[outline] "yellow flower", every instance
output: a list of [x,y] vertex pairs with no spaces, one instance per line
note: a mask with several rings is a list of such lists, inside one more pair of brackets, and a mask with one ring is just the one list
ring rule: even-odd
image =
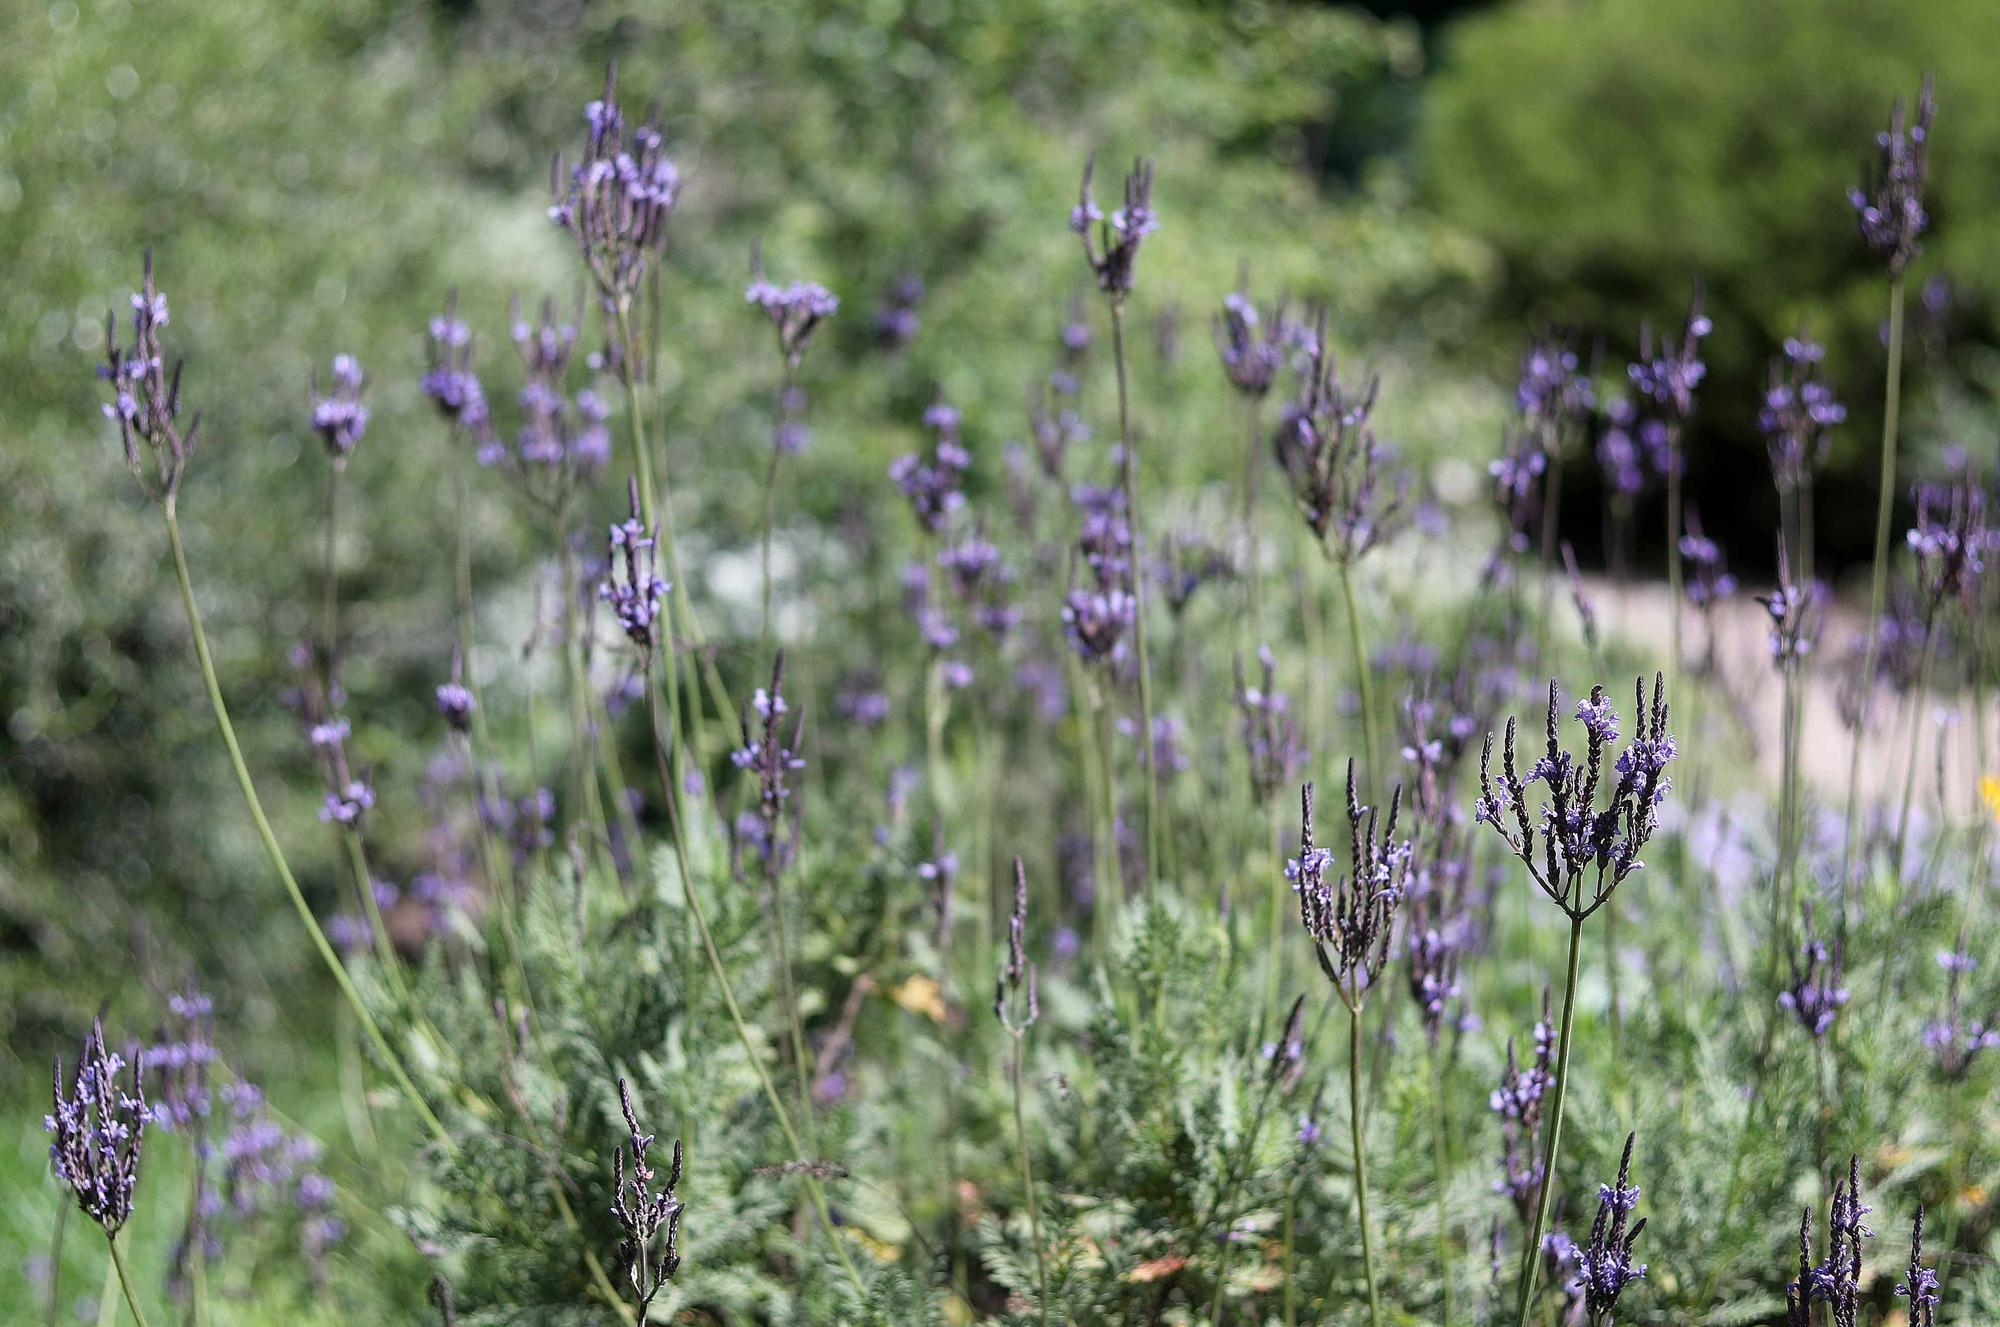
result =
[[947,1012],[939,984],[928,976],[916,975],[890,990],[891,997],[900,1007],[909,1012],[924,1015],[937,1022],[943,1022]]
[[1995,819],[2000,823],[2000,776],[1986,775],[1981,777],[1978,786],[1980,796]]

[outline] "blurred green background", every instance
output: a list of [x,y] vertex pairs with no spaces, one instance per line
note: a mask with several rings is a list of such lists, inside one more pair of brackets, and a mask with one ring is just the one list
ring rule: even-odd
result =
[[[1210,315],[1246,263],[1257,291],[1325,302],[1349,359],[1383,374],[1382,423],[1439,492],[1482,520],[1483,468],[1504,427],[1519,347],[1547,323],[1574,324],[1616,371],[1644,319],[1671,322],[1701,274],[1717,321],[1690,486],[1713,532],[1754,568],[1774,511],[1753,422],[1767,355],[1800,325],[1831,344],[1829,368],[1855,409],[1832,482],[1842,499],[1864,497],[1879,378],[1881,285],[1856,243],[1844,190],[1863,173],[1892,99],[1937,71],[1934,236],[1915,278],[1947,277],[1951,298],[1914,355],[1912,446],[1990,452],[2000,234],[1985,215],[2000,190],[2000,46],[1968,38],[1992,19],[1987,1],[1697,0],[1356,8],[1302,3],[879,0],[791,5],[224,0],[26,0],[0,22],[0,970],[0,1041],[33,1065],[97,1005],[196,973],[232,990],[277,992],[300,978],[301,937],[264,875],[206,722],[155,515],[123,471],[92,377],[106,307],[121,308],[151,244],[204,434],[181,504],[226,688],[309,889],[332,906],[333,878],[295,723],[279,699],[317,597],[325,468],[306,423],[311,375],[344,350],[368,369],[373,420],[357,460],[338,557],[358,749],[392,801],[418,779],[435,733],[427,699],[451,657],[445,434],[417,390],[426,320],[454,288],[504,392],[508,299],[576,296],[563,238],[543,218],[550,156],[573,146],[607,60],[617,58],[627,105],[656,104],[689,182],[665,275],[671,451],[688,561],[720,579],[753,555],[774,370],[767,328],[741,304],[754,242],[776,277],[820,279],[844,300],[809,364],[814,449],[791,474],[798,522],[838,533],[895,498],[882,473],[939,391],[965,409],[981,484],[1004,483],[999,443],[1020,436],[1083,269],[1064,223],[1084,156],[1157,158],[1163,221],[1140,298],[1151,454],[1183,493],[1234,472],[1238,426],[1208,345]],[[494,495],[479,506],[479,577],[501,622],[525,622],[536,538],[517,511]],[[902,351],[879,343],[873,314],[892,285],[922,279],[921,334]],[[1837,556],[1866,546],[1869,502],[1834,499],[1826,538]],[[388,805],[384,860],[407,873],[421,825],[421,807]],[[1584,463],[1567,524],[1586,548],[1599,532]],[[242,1016],[278,1020],[275,992]]]

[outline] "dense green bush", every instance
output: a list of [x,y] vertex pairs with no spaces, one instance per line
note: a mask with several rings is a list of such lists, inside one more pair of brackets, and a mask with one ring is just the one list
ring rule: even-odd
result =
[[[1770,522],[1755,418],[1764,358],[1803,326],[1829,345],[1828,369],[1857,409],[1836,454],[1838,490],[1863,517],[1829,526],[1824,537],[1844,556],[1867,551],[1866,485],[1877,423],[1883,357],[1876,337],[1887,303],[1878,269],[1860,245],[1846,194],[1874,166],[1873,143],[1897,94],[1913,99],[1922,73],[1934,70],[1939,104],[1929,198],[1934,228],[1911,280],[1944,275],[1952,286],[1953,365],[1945,377],[1990,394],[1995,309],[2000,303],[2000,236],[1986,218],[2000,185],[2000,48],[1970,36],[1992,25],[1984,0],[1941,0],[1912,4],[1609,0],[1603,4],[1515,3],[1461,20],[1447,31],[1417,154],[1426,193],[1446,219],[1493,245],[1503,263],[1506,325],[1573,324],[1604,338],[1613,370],[1632,349],[1641,320],[1670,325],[1697,275],[1706,282],[1716,327],[1700,436],[1692,443],[1696,487],[1717,529],[1738,544]],[[1910,393],[1920,437],[1951,433],[1968,420],[1918,389]],[[1913,353],[1913,372],[1942,387],[1928,346]]]
[[[225,680],[260,770],[304,772],[296,724],[280,702],[286,647],[307,634],[318,597],[319,524],[326,482],[305,418],[310,378],[342,350],[362,360],[374,419],[345,504],[338,563],[354,639],[346,685],[371,722],[364,757],[386,767],[422,759],[394,733],[413,729],[452,641],[437,524],[450,509],[443,430],[416,391],[424,323],[452,288],[499,365],[508,299],[573,293],[563,241],[540,217],[550,154],[573,145],[581,106],[615,55],[630,102],[658,102],[690,183],[666,277],[672,465],[702,479],[680,490],[689,538],[740,596],[759,514],[760,459],[776,382],[765,329],[741,304],[752,245],[760,240],[775,276],[823,279],[846,301],[809,374],[816,445],[795,479],[803,518],[832,525],[895,496],[881,476],[936,391],[963,406],[982,456],[977,483],[1000,483],[999,440],[1019,435],[1080,273],[1064,218],[1086,153],[1157,155],[1173,283],[1149,294],[1143,317],[1178,315],[1181,364],[1145,368],[1161,386],[1212,373],[1206,319],[1247,259],[1261,287],[1332,300],[1338,325],[1392,374],[1386,414],[1419,453],[1449,443],[1494,396],[1425,368],[1424,335],[1467,318],[1486,269],[1482,251],[1412,217],[1388,195],[1329,201],[1300,166],[1340,124],[1343,95],[1413,71],[1412,37],[1347,11],[1308,7],[1164,5],[1117,11],[1063,0],[965,7],[506,5],[420,10],[355,1],[311,6],[232,3],[52,5],[12,13],[0,52],[0,359],[10,366],[0,421],[0,695],[0,826],[11,868],[0,881],[0,941],[61,971],[129,935],[133,903],[169,897],[148,938],[163,966],[222,964],[244,980],[249,948],[204,939],[216,915],[259,931],[273,899],[209,741],[154,517],[125,483],[90,380],[106,308],[123,302],[143,246],[154,245],[202,394],[205,440],[184,501]],[[534,523],[491,494],[479,507],[479,574],[501,637],[526,638]],[[1176,478],[1233,474],[1235,417],[1207,392],[1154,419]],[[49,968],[6,963],[7,1022],[71,1021],[100,995],[43,981]],[[921,337],[899,357],[878,350],[870,331],[876,301],[905,274],[925,281]],[[316,896],[331,898],[331,856],[305,795],[270,780]],[[284,918],[257,950],[286,953],[297,942]],[[72,925],[45,924],[60,899]]]

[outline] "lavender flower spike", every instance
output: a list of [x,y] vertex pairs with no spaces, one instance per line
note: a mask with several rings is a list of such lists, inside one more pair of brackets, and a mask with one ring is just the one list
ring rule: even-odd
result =
[[143,1057],[133,1056],[128,1089],[121,1081],[127,1058],[107,1050],[101,1018],[85,1039],[73,1077],[66,1087],[60,1057],[54,1063],[52,1113],[44,1118],[45,1130],[54,1135],[49,1151],[57,1178],[70,1186],[82,1210],[110,1236],[115,1236],[131,1215],[149,1108],[144,1092]]
[[329,456],[337,462],[345,459],[364,434],[369,417],[368,409],[361,399],[364,378],[357,360],[349,354],[338,354],[331,363],[332,391],[328,396],[315,396],[311,419],[313,430],[320,435]]
[[[663,1185],[655,1189],[656,1174],[647,1157],[655,1136],[643,1132],[637,1121],[628,1082],[619,1078],[620,1106],[630,1133],[631,1172],[628,1180],[624,1148],[614,1152],[614,1203],[611,1209],[623,1235],[617,1251],[618,1272],[629,1280],[638,1303],[638,1322],[646,1322],[652,1301],[677,1273],[681,1260],[677,1242],[684,1209],[675,1192],[682,1177],[684,1156],[681,1140],[675,1139],[671,1167]],[[664,1231],[664,1240],[657,1252],[654,1246]]]
[[111,385],[113,399],[103,405],[104,414],[118,425],[127,465],[144,488],[148,486],[141,448],[152,455],[154,472],[148,495],[167,503],[177,494],[180,479],[193,450],[201,421],[198,412],[184,430],[179,426],[181,365],[178,360],[168,372],[159,332],[169,321],[167,299],[154,285],[151,248],[145,253],[142,289],[131,296],[133,341],[127,348],[118,346],[115,315],[106,313],[106,359],[97,374]]
[[[1480,794],[1475,802],[1475,820],[1490,824],[1527,868],[1533,881],[1575,921],[1583,921],[1606,902],[1624,878],[1644,865],[1637,857],[1657,825],[1658,807],[1672,787],[1665,768],[1678,754],[1675,740],[1666,730],[1668,714],[1663,678],[1657,674],[1649,706],[1642,678],[1636,683],[1636,732],[1615,764],[1616,779],[1602,808],[1598,796],[1608,783],[1605,756],[1618,734],[1618,717],[1598,686],[1576,712],[1586,731],[1586,751],[1580,761],[1561,747],[1557,728],[1561,709],[1556,682],[1550,681],[1545,753],[1523,779],[1516,767],[1516,720],[1509,718],[1498,778],[1493,769],[1493,736],[1488,734],[1481,757]],[[1528,807],[1528,788],[1539,781],[1547,790],[1537,824]]]
[[1358,802],[1354,761],[1348,761],[1347,814],[1350,832],[1350,871],[1330,873],[1334,855],[1314,842],[1314,785],[1308,781],[1301,789],[1302,822],[1300,855],[1286,867],[1286,874],[1300,900],[1302,922],[1313,943],[1320,967],[1350,1010],[1357,1013],[1386,962],[1395,914],[1405,892],[1411,852],[1409,839],[1396,839],[1401,797],[1400,785],[1394,792],[1385,823],[1378,824],[1378,812]]
[[1588,1241],[1579,1251],[1578,1287],[1582,1290],[1585,1315],[1592,1327],[1609,1324],[1619,1296],[1631,1282],[1646,1276],[1646,1265],[1631,1263],[1632,1247],[1646,1225],[1644,1217],[1627,1229],[1627,1222],[1642,1192],[1638,1187],[1627,1184],[1636,1134],[1628,1134],[1615,1185],[1599,1187],[1599,1209]]
[[648,267],[665,249],[665,227],[680,198],[681,176],[674,162],[664,155],[662,133],[652,121],[627,132],[624,115],[616,100],[616,66],[608,67],[604,95],[584,109],[588,130],[581,158],[567,173],[560,155],[552,165],[553,202],[548,210],[549,219],[572,236],[601,296],[619,309],[630,306]]
[[1920,238],[1930,222],[1923,203],[1928,147],[1935,106],[1931,80],[1927,77],[1920,88],[1915,123],[1907,123],[1905,104],[1899,99],[1895,104],[1888,129],[1876,137],[1881,152],[1879,170],[1870,190],[1850,189],[1848,199],[1855,210],[1860,233],[1866,246],[1894,277],[1899,277],[1921,251]]
[[1910,1261],[1906,1280],[1896,1287],[1894,1294],[1909,1301],[1909,1327],[1936,1327],[1940,1285],[1938,1272],[1922,1265],[1922,1237],[1925,1211],[1921,1203],[1916,1210],[1912,1229]]
[[647,658],[657,642],[656,625],[662,603],[671,585],[656,573],[657,526],[650,531],[641,521],[638,481],[629,480],[628,491],[631,515],[624,521],[609,527],[609,571],[599,590],[600,598],[611,604],[621,628]]
[[[1009,919],[1007,959],[996,980],[994,1008],[1002,1027],[1014,1037],[1021,1037],[1039,1017],[1037,966],[1026,959],[1025,934],[1027,902],[1027,886],[1023,861],[1017,856],[1015,860],[1015,886],[1013,910]],[[1019,1004],[1018,1015],[1011,1007]]]
[[[1145,237],[1158,228],[1158,217],[1152,206],[1153,169],[1150,162],[1138,158],[1124,182],[1124,206],[1113,212],[1108,221],[1094,203],[1091,187],[1095,161],[1094,155],[1086,161],[1077,205],[1070,214],[1070,228],[1079,235],[1087,261],[1100,288],[1115,304],[1123,301],[1133,288],[1137,253]],[[1093,224],[1097,233],[1093,241]]]
[[745,293],[745,302],[763,310],[776,330],[780,349],[785,359],[794,366],[803,355],[813,333],[822,322],[837,312],[840,302],[826,287],[814,282],[795,282],[784,287],[767,280],[759,257],[753,260],[753,278]]

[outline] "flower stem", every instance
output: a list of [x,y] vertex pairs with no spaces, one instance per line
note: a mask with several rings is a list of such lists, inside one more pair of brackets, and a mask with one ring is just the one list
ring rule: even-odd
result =
[[1916,693],[1916,710],[1910,728],[1904,786],[1902,793],[1895,840],[1894,869],[1900,874],[1903,864],[1917,775],[1918,747],[1923,728],[1922,718],[1932,679],[1937,648],[1938,623],[1935,610],[1927,615],[1924,644]]
[[[750,1031],[709,928],[689,861],[678,790],[669,771],[662,739],[658,697],[648,665],[646,691],[657,775],[669,818],[672,839],[686,899],[730,1019],[786,1143],[798,1159],[810,1159]],[[834,1223],[818,1176],[808,1173],[802,1179],[839,1263],[857,1293],[866,1295],[866,1288]]]
[[[139,1327],[147,1327],[147,1320],[138,1303],[124,1259],[118,1235],[114,1234],[109,1239],[110,1254],[125,1301]],[[203,1256],[203,1251],[198,1249],[195,1256]]]
[[1362,1247],[1363,1266],[1371,1327],[1379,1327],[1380,1317],[1368,1212],[1366,1159],[1363,1141],[1363,1116],[1361,1102],[1361,1019],[1359,1006],[1349,1003],[1350,1025],[1348,1074],[1349,1086],[1350,1127],[1358,1218]]
[[1337,562],[1349,627],[1350,646],[1362,713],[1367,767],[1367,787],[1374,790],[1377,780],[1386,777],[1379,760],[1379,745],[1369,666],[1365,651],[1364,634],[1349,564],[1345,560]]
[[1157,778],[1152,691],[1146,629],[1146,579],[1142,559],[1140,513],[1138,495],[1136,447],[1130,423],[1128,373],[1124,343],[1122,302],[1113,298],[1110,306],[1119,407],[1122,483],[1132,546],[1131,562],[1141,727],[1140,748],[1144,755],[1144,785],[1147,856],[1144,878],[1148,900],[1152,898],[1154,881],[1161,868]]
[[182,601],[211,710],[260,842],[322,960],[384,1064],[435,1140],[448,1152],[456,1152],[456,1144],[416,1088],[362,1000],[299,887],[263,809],[226,708],[194,593],[173,499],[170,495],[162,505]]
[[337,457],[332,461],[329,471],[324,556],[322,621],[322,663],[327,690],[331,695],[335,686],[338,618],[337,569],[337,540],[341,490],[345,467],[345,457]]
[[1447,1190],[1449,1163],[1446,1141],[1442,1064],[1438,1045],[1433,1040],[1429,1049],[1432,1108],[1432,1128],[1438,1228],[1436,1246],[1442,1293],[1441,1327],[1450,1327],[1453,1314],[1452,1287],[1452,1263]]
[[1682,527],[1682,504],[1681,481],[1682,457],[1680,427],[1674,424],[1667,429],[1666,528],[1670,599],[1669,614],[1670,647],[1665,671],[1668,694],[1679,695],[1677,683],[1682,654],[1683,567],[1679,541]]
[[1047,1264],[1024,1116],[1024,1032],[1013,1033],[1013,1110],[1019,1153],[1023,1188],[1036,1255],[1039,1291],[1038,1300],[1039,1318],[1045,1327],[1049,1320]]
[[1865,624],[1866,645],[1861,683],[1861,714],[1851,740],[1840,880],[1841,901],[1840,936],[1845,939],[1849,908],[1850,870],[1857,827],[1862,744],[1874,695],[1881,620],[1886,602],[1890,527],[1893,512],[1900,406],[1900,382],[1904,335],[1904,280],[1899,272],[1890,280],[1888,359],[1885,382],[1876,532],[1872,570],[1869,615]]
[[1545,1151],[1535,1219],[1522,1257],[1518,1327],[1530,1327],[1533,1303],[1541,1266],[1540,1247],[1547,1223],[1563,1124],[1565,1098],[1569,1080],[1569,1066],[1584,922],[1581,915],[1572,915],[1556,1071],[1552,1089],[1549,1138]]

